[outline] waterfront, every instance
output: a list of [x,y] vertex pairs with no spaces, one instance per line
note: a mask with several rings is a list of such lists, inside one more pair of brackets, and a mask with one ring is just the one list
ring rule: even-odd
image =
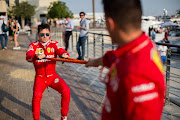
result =
[[[1,50],[0,53],[1,54],[0,59],[1,62],[0,67],[4,69],[2,69],[0,75],[0,89],[1,94],[0,99],[0,118],[3,120],[17,119],[20,120],[32,120],[31,104],[33,84],[33,80],[34,70],[33,65],[25,60],[25,56],[27,48],[30,43],[35,41],[36,30],[34,30],[32,35],[29,36],[23,33],[18,36],[19,43],[21,47],[21,50],[17,51],[12,50],[14,43],[9,41],[8,45],[8,50]],[[68,116],[68,120],[99,120],[101,117],[101,112],[102,106],[104,102],[105,91],[104,84],[100,82],[98,77],[99,75],[100,67],[94,68],[87,68],[83,65],[78,64],[66,63],[57,62],[56,72],[66,81],[71,90],[71,97],[70,108]],[[49,89],[49,93],[46,89],[41,104],[41,115],[40,120],[60,120],[60,104],[61,98],[59,94],[55,91],[53,89]],[[165,105],[164,110],[162,116],[162,120],[176,120],[180,119],[180,108],[172,103]],[[76,31],[73,35],[74,40],[74,44],[70,44],[70,48],[69,53],[72,58],[76,58],[77,54],[75,46],[76,46]],[[102,55],[102,47],[101,41],[103,37],[95,36],[97,42],[96,47],[97,57]],[[52,39],[59,41],[63,47],[62,35],[62,31],[54,30],[52,29],[53,34]],[[179,90],[179,84],[170,82],[170,84],[175,88],[170,88],[170,91],[178,95],[179,95],[178,88]],[[105,44],[106,49],[104,49],[104,52],[109,49],[113,49],[107,36],[106,35],[107,44]],[[89,53],[89,57],[94,57],[93,45],[93,41],[89,41],[91,42]],[[179,67],[179,63],[178,65],[175,60],[170,64],[174,67]],[[173,68],[173,73],[179,75],[180,72]],[[179,81],[179,77],[172,75],[173,79]],[[90,40],[94,40],[92,34],[89,39]],[[170,94],[170,97],[176,98],[176,97]],[[107,71],[105,69],[103,76]],[[173,59],[177,59],[176,55]],[[69,43],[72,43],[71,39]]]
[[[99,81],[99,76],[100,68],[102,67],[94,68],[87,68],[83,65],[68,63],[63,63],[66,65],[71,69],[74,71],[76,71],[76,75],[82,79],[78,82],[84,82],[89,86],[84,90],[91,88],[100,93],[101,95],[102,101],[101,105],[103,103],[103,99],[105,92],[105,88],[104,84]],[[99,57],[103,55],[102,49],[104,48],[104,53],[108,50],[112,49],[112,46],[110,41],[110,37],[108,36],[97,35],[97,33],[102,33],[104,34],[109,33],[104,29],[91,29],[90,32],[92,33],[96,33],[95,38],[93,34],[88,34],[89,38],[88,40],[89,44],[87,48],[90,50],[86,51],[86,60],[88,60],[88,58]],[[179,75],[180,71],[180,56],[173,53],[171,57],[171,67],[170,82],[170,90],[169,88],[170,93],[169,95],[171,99],[172,99],[179,103],[180,101],[179,97],[176,97],[180,95],[179,89],[180,89],[179,81],[180,79]],[[180,118],[179,113],[180,109],[176,104],[175,106],[171,101],[169,105],[165,105],[162,117],[162,120],[166,120],[170,119],[177,120]],[[73,58],[77,58],[76,45],[77,40],[78,36],[78,32],[73,31],[73,38],[70,38],[70,43],[69,48],[70,46],[69,52],[71,57]],[[62,32],[60,29],[52,28],[52,32],[53,34],[52,39],[57,40],[63,46],[64,46],[62,38]],[[164,36],[164,33],[160,33],[162,34],[157,34],[157,37],[156,42],[160,42]],[[170,42],[174,41],[175,39],[179,39],[179,37],[170,37]],[[104,41],[104,47],[102,47],[102,37]],[[166,65],[164,65],[164,72],[166,72]],[[105,75],[107,71],[106,69],[103,73],[103,75]],[[94,47],[94,40],[96,41]]]

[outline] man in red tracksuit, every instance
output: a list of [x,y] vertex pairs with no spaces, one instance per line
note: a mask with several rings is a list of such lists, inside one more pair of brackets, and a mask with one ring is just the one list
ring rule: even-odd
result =
[[113,2],[110,0],[103,0],[106,22],[107,28],[109,32],[112,39],[112,43],[118,44],[118,48],[116,50],[108,51],[103,57],[95,59],[90,59],[86,65],[86,67],[93,66],[97,66],[101,65],[110,69],[104,79],[104,83],[106,84],[106,96],[102,113],[102,120],[160,120],[163,108],[165,93],[165,85],[163,71],[163,66],[159,55],[157,51],[155,46],[148,37],[141,29],[141,20],[142,12],[140,0],[113,0]]
[[53,58],[59,56],[61,56],[65,58],[69,57],[69,54],[59,45],[57,41],[50,40],[51,36],[50,27],[48,24],[42,24],[38,26],[38,32],[39,40],[30,44],[28,50],[26,54],[26,60],[29,62],[33,62],[36,72],[35,80],[34,84],[33,93],[32,104],[32,108],[33,116],[34,120],[39,120],[40,114],[40,102],[42,98],[44,90],[49,86],[50,87],[61,93],[62,98],[61,103],[61,108],[62,106],[61,113],[61,120],[67,120],[67,115],[69,110],[70,94],[70,89],[62,78],[58,76],[55,70],[55,66],[57,62],[46,59],[47,58]]

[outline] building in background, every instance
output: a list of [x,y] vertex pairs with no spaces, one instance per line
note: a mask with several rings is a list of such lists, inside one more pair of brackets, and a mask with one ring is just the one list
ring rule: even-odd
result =
[[8,6],[6,3],[6,0],[0,0],[0,15],[7,16],[7,12]]
[[179,9],[177,10],[176,11],[176,17],[180,17],[180,9]]
[[[0,0],[0,15],[3,15],[7,17],[8,15],[8,9],[11,9],[11,7],[20,3],[24,1],[24,2],[28,2],[29,4],[34,5],[37,7],[36,10],[36,14],[32,17],[30,21],[31,21],[31,26],[34,26],[35,27],[38,20],[40,20],[42,23],[43,21],[46,22],[47,20],[47,12],[48,12],[47,10],[50,5],[51,2],[57,1],[59,0]],[[19,21],[21,21],[20,19]]]

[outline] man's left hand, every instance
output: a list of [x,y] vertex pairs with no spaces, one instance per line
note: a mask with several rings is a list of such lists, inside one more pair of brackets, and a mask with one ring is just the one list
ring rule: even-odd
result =
[[78,29],[82,29],[82,27],[81,26],[77,26]]
[[46,55],[44,54],[41,54],[37,55],[37,58],[41,60],[42,59],[46,57]]
[[67,53],[63,53],[62,56],[64,58],[68,58],[69,56],[68,57]]
[[62,26],[66,28],[68,26],[64,25]]

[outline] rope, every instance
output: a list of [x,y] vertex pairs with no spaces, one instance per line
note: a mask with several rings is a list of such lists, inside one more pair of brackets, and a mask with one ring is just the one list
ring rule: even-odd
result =
[[60,58],[45,58],[49,60],[56,61],[67,62],[72,63],[85,64],[87,63],[87,61],[79,60],[71,58],[64,59]]

